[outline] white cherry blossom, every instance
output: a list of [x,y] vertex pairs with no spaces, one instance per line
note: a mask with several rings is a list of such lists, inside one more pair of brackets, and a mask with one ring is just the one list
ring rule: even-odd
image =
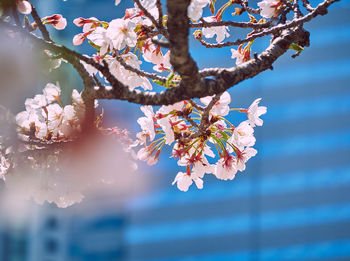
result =
[[245,56],[243,52],[242,53],[242,49],[238,48],[238,50],[232,48],[231,51],[232,55],[231,56],[232,59],[236,59],[236,65],[238,66],[245,62],[244,60]]
[[[202,29],[203,35],[207,38],[211,38],[215,36],[216,34],[216,41],[219,43],[221,43],[225,38],[230,36],[229,32],[228,34],[229,28],[226,26],[215,26],[213,27],[205,27]],[[210,17],[206,17],[203,19],[207,22],[217,22],[217,20],[214,15]]]
[[250,158],[255,156],[257,154],[257,150],[253,149],[255,148],[248,147],[243,150],[237,153],[237,170],[241,171],[241,172],[245,170],[246,167],[245,164]]
[[[229,93],[228,92],[224,92],[221,96],[219,100],[215,104],[212,108],[211,113],[214,115],[225,116],[229,113],[230,109],[228,105],[231,101],[231,97]],[[214,96],[206,96],[208,97],[201,98],[200,101],[207,106],[211,101]]]
[[32,11],[32,7],[30,3],[28,1],[24,0],[17,0],[16,3],[18,11],[23,14],[27,14],[26,15],[31,13]]
[[160,126],[165,133],[166,138],[166,142],[164,142],[168,145],[171,145],[174,141],[175,140],[173,128],[172,123],[176,122],[177,121],[177,117],[172,115],[166,115],[173,111],[180,111],[184,105],[184,102],[178,102],[173,105],[163,106],[158,110],[156,114],[158,119],[157,121]]
[[187,175],[187,173],[179,172],[178,173],[175,178],[172,184],[173,186],[176,183],[178,189],[185,192],[188,191],[189,187],[192,185],[193,181],[191,177],[192,176]]
[[258,106],[258,105],[261,100],[261,98],[258,98],[250,105],[247,111],[248,115],[248,120],[251,126],[253,127],[258,126],[262,126],[263,124],[263,120],[259,118],[259,117],[267,112],[267,108],[264,106]]
[[154,152],[151,147],[144,147],[139,150],[136,156],[137,158],[138,159],[142,161],[147,161],[147,164],[150,166],[155,164],[158,162],[160,151],[158,150],[154,155],[153,152]]
[[[126,85],[132,90],[138,87],[141,87],[146,90],[151,90],[152,86],[148,79],[137,74],[131,71],[126,69],[123,65],[120,64],[118,60],[110,56],[105,58],[105,59],[109,65],[109,68],[112,74],[120,81]],[[140,65],[142,62],[138,60],[138,57],[134,54],[130,52],[129,53],[121,55],[120,57],[124,60],[125,63],[131,66],[136,69],[140,70]]]
[[8,171],[11,165],[9,158],[8,160],[0,151],[0,179],[5,179],[5,175]]
[[40,109],[48,104],[45,95],[37,94],[39,95],[35,95],[34,98],[27,98],[25,101],[26,110],[29,111],[33,110]]
[[198,161],[193,164],[192,173],[196,176],[200,178],[203,178],[205,174],[210,174],[215,172],[215,166],[211,165],[208,161],[205,156],[201,157],[201,160]]
[[[250,125],[248,121],[244,121],[239,124],[234,130],[233,134],[229,140],[227,141],[233,144],[239,148],[242,149],[247,146],[254,146],[256,140],[254,136],[254,130]],[[232,149],[229,145],[228,148],[229,149],[233,150]]]
[[43,90],[44,96],[46,97],[47,103],[50,103],[55,101],[59,101],[60,100],[61,90],[59,87],[49,82]]
[[96,45],[100,47],[100,51],[99,51],[101,55],[104,55],[112,50],[114,46],[112,40],[107,34],[107,30],[105,28],[101,27],[97,27],[97,28],[87,35],[87,38]]
[[129,20],[119,19],[115,19],[110,22],[107,30],[106,35],[111,41],[112,42],[115,49],[120,50],[126,47],[126,46],[133,47],[136,45],[137,40],[137,36],[134,30],[136,25],[132,22]]
[[56,136],[58,133],[59,129],[58,129],[62,121],[63,112],[63,108],[61,106],[56,103],[55,103],[47,106],[48,116],[48,127]]
[[[159,16],[158,8],[157,8],[156,4],[156,0],[141,0],[140,2],[143,7],[157,20]],[[138,20],[136,16],[137,22],[137,23],[142,24],[147,26],[151,26],[152,25],[152,21],[148,18],[144,16],[142,11],[141,11],[136,3],[134,5],[134,13],[136,13],[140,15]],[[142,17],[143,19],[140,18]]]
[[210,0],[192,0],[187,10],[187,14],[189,18],[196,21],[200,19],[202,16],[203,12],[203,8],[207,6],[210,2]]
[[228,154],[224,157],[219,159],[215,166],[215,171],[214,173],[217,178],[223,180],[233,180],[237,171],[237,166],[236,168],[237,160],[234,156]]
[[155,130],[153,117],[154,117],[153,107],[151,106],[141,106],[140,108],[143,113],[145,114],[145,117],[140,117],[137,121],[141,128],[143,132],[148,134],[150,138],[150,141],[153,141],[155,137]]
[[261,9],[260,15],[266,18],[269,18],[278,16],[278,7],[282,4],[280,0],[264,0],[260,2],[259,1],[258,5]]
[[198,189],[202,189],[203,187],[203,180],[200,178],[192,174],[188,175],[187,173],[182,172],[178,172],[172,184],[173,185],[177,184],[177,188],[182,191],[186,192],[193,183],[193,181],[194,181]]

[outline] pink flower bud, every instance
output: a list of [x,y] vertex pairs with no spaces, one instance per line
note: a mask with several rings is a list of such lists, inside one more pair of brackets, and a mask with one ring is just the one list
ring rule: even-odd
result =
[[42,21],[44,24],[50,24],[54,26],[57,30],[62,30],[66,27],[67,23],[66,19],[61,16],[63,15],[58,14],[54,14],[54,15],[46,17],[43,18]]
[[85,19],[81,17],[74,19],[73,22],[76,26],[80,27],[84,26],[85,22],[86,24],[86,19]]
[[86,38],[86,34],[82,33],[78,34],[73,37],[73,44],[76,45],[80,45],[84,42]]

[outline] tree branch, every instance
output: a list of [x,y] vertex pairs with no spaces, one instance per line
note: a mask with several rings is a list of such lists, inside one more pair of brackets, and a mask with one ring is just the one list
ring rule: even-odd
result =
[[119,63],[126,69],[130,71],[135,73],[140,76],[149,78],[155,80],[162,81],[160,82],[165,83],[167,80],[167,78],[160,76],[154,73],[149,73],[135,68],[129,65],[124,61],[122,57],[117,55],[116,58]]
[[199,86],[200,77],[198,73],[198,68],[195,62],[192,58],[189,53],[188,37],[189,33],[189,19],[187,16],[187,9],[190,3],[190,0],[167,0],[168,20],[169,43],[170,45],[170,62],[173,66],[174,70],[179,73],[185,86],[194,90],[198,90]]
[[46,27],[42,22],[40,17],[37,12],[35,7],[32,4],[32,10],[31,14],[42,35],[45,40],[48,41],[52,41],[52,40]]
[[152,22],[163,35],[167,38],[168,38],[168,33],[163,27],[163,25],[158,22],[148,11],[141,3],[140,0],[134,0],[134,1],[138,7],[148,19],[150,19]]
[[[82,78],[89,79],[86,71],[80,63],[76,63],[78,59],[92,65],[100,71],[105,76],[112,86],[112,90],[101,88],[94,90],[94,80],[88,80],[89,87],[87,93],[97,99],[118,99],[145,105],[167,105],[193,98],[199,98],[223,92],[229,88],[270,68],[275,60],[276,60],[287,51],[291,43],[297,43],[303,46],[308,46],[308,33],[297,27],[287,30],[283,30],[279,37],[275,38],[267,49],[259,55],[238,67],[234,67],[225,69],[211,69],[210,73],[215,77],[212,79],[201,78],[197,88],[185,84],[192,81],[188,77],[194,73],[189,70],[193,67],[184,64],[185,70],[180,69],[183,78],[177,87],[170,88],[160,93],[148,92],[142,92],[138,90],[131,90],[115,78],[108,69],[108,66],[97,63],[93,60],[67,48],[44,40],[25,30],[23,28],[11,25],[1,20],[0,24],[4,27],[24,34],[35,43],[45,49],[52,51],[57,54],[61,54],[66,60],[75,65],[76,69],[81,71]],[[168,1],[168,10],[174,5],[178,6],[173,9],[178,11],[170,12],[173,20],[177,16],[181,22],[174,25],[174,34],[170,38],[174,42],[174,37],[179,36],[178,41],[185,44],[186,47],[179,46],[175,43],[171,43],[173,53],[178,53],[183,59],[193,61],[188,52],[187,34],[179,32],[179,28],[184,29],[182,26],[187,24],[187,33],[188,31],[188,19],[184,21],[187,8],[189,1],[182,0],[180,1]],[[327,7],[338,0],[325,0],[311,13],[299,19],[297,23],[306,22],[320,14],[322,15],[327,13]],[[179,60],[175,58],[173,63],[179,66]],[[182,10],[181,15],[177,12]],[[195,74],[198,75],[198,68]],[[184,81],[187,76],[188,81]]]
[[206,27],[204,28],[219,26],[229,26],[243,28],[247,28],[260,29],[269,27],[271,25],[270,21],[263,23],[242,22],[226,21],[211,22],[207,22],[204,20],[198,23],[191,23],[190,26],[192,28],[199,28]]
[[251,35],[244,39],[239,39],[235,41],[231,42],[222,43],[216,44],[212,44],[208,43],[201,39],[199,39],[200,43],[206,47],[209,48],[219,48],[231,46],[238,45],[254,40],[257,38],[261,37],[278,32],[284,30],[296,27],[305,23],[311,20],[315,17],[319,15],[323,15],[327,14],[327,10],[328,6],[335,2],[340,1],[338,0],[325,0],[324,2],[319,4],[313,11],[302,17],[295,19],[284,24],[280,24],[271,28],[262,31]]

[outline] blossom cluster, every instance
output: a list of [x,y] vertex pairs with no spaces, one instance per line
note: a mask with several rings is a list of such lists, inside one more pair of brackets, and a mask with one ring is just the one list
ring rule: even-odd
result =
[[[78,45],[82,44],[87,39],[92,47],[96,48],[97,52],[92,58],[97,62],[102,63],[103,60],[108,63],[109,68],[114,76],[123,83],[127,85],[132,89],[139,87],[149,91],[152,87],[148,79],[130,70],[124,68],[125,66],[119,62],[121,58],[127,66],[128,65],[140,72],[141,58],[145,61],[154,65],[153,69],[158,73],[169,72],[169,77],[173,76],[170,61],[170,51],[165,52],[161,47],[154,43],[154,40],[159,40],[158,36],[161,32],[157,30],[151,19],[140,10],[139,6],[135,3],[134,7],[126,9],[124,17],[112,20],[111,22],[101,21],[94,17],[86,18],[79,17],[73,21],[76,26],[81,27],[83,32],[74,36],[73,40],[73,44]],[[214,0],[192,0],[188,8],[188,16],[193,23],[201,20],[209,24],[213,22],[220,22],[224,14],[235,1],[229,1],[223,5],[215,13]],[[215,37],[216,43],[221,43],[230,36],[229,30],[228,26],[207,26],[194,32],[195,37],[198,39]],[[265,22],[265,18],[271,18],[277,16],[282,5],[281,0],[264,0],[258,3],[261,10],[261,15],[263,18],[258,21],[255,17],[249,14],[250,22],[255,23],[261,23]],[[240,65],[251,59],[251,48],[254,41],[251,41],[246,44],[241,45],[237,49],[231,49],[233,59],[236,59],[236,64]],[[141,4],[155,20],[159,19],[159,14],[155,0],[141,0]],[[203,17],[203,11],[208,5],[213,15],[211,16]],[[97,70],[91,66],[87,65],[87,67],[92,74],[96,74]],[[166,26],[166,15],[163,18],[163,26]],[[121,1],[114,1],[117,6]],[[242,13],[238,11],[238,16]]]
[[[263,122],[260,116],[266,113],[267,109],[263,106],[258,106],[261,99],[257,99],[246,109],[238,109],[230,108],[231,97],[229,93],[225,92],[210,110],[209,114],[208,123],[205,129],[201,128],[200,122],[205,112],[205,107],[200,107],[193,102],[184,101],[168,106],[162,106],[158,111],[154,112],[152,106],[144,106],[140,108],[146,116],[138,118],[138,122],[141,127],[142,131],[137,134],[138,141],[143,147],[138,151],[137,156],[140,160],[147,161],[148,165],[152,165],[158,162],[160,153],[164,145],[168,145],[173,147],[171,157],[177,159],[178,165],[186,167],[186,171],[177,174],[173,183],[182,191],[187,191],[194,181],[199,189],[203,188],[203,178],[205,174],[214,174],[218,179],[225,180],[232,180],[238,171],[244,171],[246,162],[252,157],[256,155],[257,151],[251,147],[255,145],[254,126],[262,126]],[[247,120],[242,122],[236,127],[225,118],[231,110],[247,114]],[[213,146],[216,150],[219,158],[215,164],[210,163],[207,157],[215,158],[215,154],[212,149]],[[208,106],[214,97],[207,97],[199,99],[203,105]]]
[[[129,132],[116,127],[110,128],[105,128],[101,125],[103,114],[97,117],[95,124],[97,132],[90,135],[82,132],[83,123],[85,114],[85,105],[81,95],[76,89],[72,91],[72,104],[64,105],[61,99],[61,88],[56,84],[48,83],[41,93],[25,100],[26,110],[19,113],[15,116],[10,117],[0,110],[0,123],[7,121],[7,125],[1,123],[0,134],[0,179],[4,180],[6,185],[11,191],[18,193],[16,197],[32,198],[41,205],[44,201],[53,202],[60,207],[66,207],[81,201],[86,190],[100,183],[114,183],[123,179],[122,173],[128,175],[137,168],[133,148],[134,141],[129,136]],[[9,126],[12,118],[17,130],[18,139],[11,141],[5,140],[9,131],[4,131],[2,127]],[[116,173],[115,169],[124,170]],[[85,164],[90,161],[94,164]]]
[[[266,113],[266,107],[259,106],[260,98],[255,100],[248,108],[230,108],[231,96],[227,91],[219,97],[204,97],[198,102],[187,100],[172,105],[162,106],[155,112],[152,106],[142,106],[143,117],[137,119],[142,131],[138,133],[136,143],[129,138],[129,133],[116,127],[106,129],[101,127],[102,115],[95,121],[95,127],[103,137],[116,137],[118,150],[109,154],[121,155],[121,151],[128,153],[120,158],[124,162],[129,162],[129,166],[136,168],[135,164],[131,159],[136,158],[152,165],[158,162],[160,154],[165,144],[172,147],[171,157],[177,160],[177,164],[186,170],[178,172],[173,182],[182,191],[187,191],[194,182],[199,189],[203,189],[203,179],[205,174],[212,175],[221,180],[232,180],[238,171],[245,171],[247,161],[256,155],[254,127],[264,125],[260,116]],[[83,196],[82,191],[92,184],[100,181],[110,183],[116,178],[114,174],[115,166],[110,166],[107,171],[102,172],[97,168],[85,169],[85,163],[88,158],[97,166],[109,165],[99,154],[111,145],[104,142],[92,142],[90,146],[81,145],[70,147],[64,144],[76,142],[82,134],[82,128],[85,115],[85,105],[80,93],[74,89],[72,95],[72,104],[64,105],[61,99],[61,90],[58,85],[48,83],[41,94],[25,100],[25,110],[16,115],[17,132],[22,143],[17,149],[25,155],[23,162],[31,167],[24,170],[27,174],[24,183],[27,187],[21,189],[40,203],[46,200],[65,207],[81,200]],[[107,22],[94,17],[86,18],[80,17],[72,22],[83,30],[72,38],[74,46],[87,42],[97,51],[90,57],[96,62],[102,65],[107,64],[110,72],[113,76],[132,90],[139,87],[145,90],[152,90],[152,85],[141,69],[142,61],[152,64],[155,72],[168,75],[166,83],[154,80],[169,89],[181,77],[173,71],[170,61],[170,51],[158,45],[167,35],[167,15],[160,16],[156,0],[141,0],[142,9],[136,2],[133,8],[126,9],[124,16]],[[191,0],[187,13],[191,23],[202,23],[207,25],[194,32],[194,36],[203,43],[203,37],[220,44],[230,36],[229,26],[211,26],[210,23],[221,22],[225,13],[238,1],[229,0],[215,10],[215,0]],[[12,159],[13,149],[4,147],[0,138],[0,178],[5,179],[8,186],[16,187],[23,175],[20,171],[7,175],[15,167],[20,170],[19,163]],[[263,0],[258,3],[261,19],[249,14],[250,23],[263,23],[268,19],[274,19],[278,17],[284,5],[282,0]],[[250,60],[253,41],[249,41],[230,51],[238,66]],[[64,29],[68,22],[61,14],[54,14],[41,19],[42,25],[51,25],[58,30]],[[30,2],[25,0],[16,0],[17,10],[23,14],[28,14],[33,11]],[[235,125],[230,122],[228,116],[233,111],[246,114],[247,120]],[[89,74],[98,82],[103,76],[94,66],[81,62]],[[45,53],[51,58],[53,69],[60,65],[62,58],[54,58],[54,54],[46,50]],[[244,11],[237,7],[232,15],[241,15]],[[206,6],[210,9],[212,15],[203,17]],[[143,146],[136,154],[132,149],[136,146]],[[86,176],[73,175],[74,171]],[[32,23],[32,30],[39,26]],[[72,163],[70,158],[75,158],[76,162]],[[119,4],[121,0],[116,0],[115,5]],[[77,160],[79,154],[85,155]],[[98,164],[97,158],[102,159]]]
[[73,90],[72,95],[72,105],[68,105],[64,106],[61,100],[61,91],[60,87],[49,82],[44,89],[42,94],[35,95],[35,97],[26,99],[25,104],[26,110],[21,112],[16,115],[16,121],[19,128],[19,132],[23,138],[35,138],[39,140],[55,141],[70,140],[74,139],[81,130],[81,126],[85,111],[85,106],[80,93],[76,90]]
[[[150,85],[145,77],[140,77],[135,73],[120,68],[121,66],[117,59],[117,55],[127,64],[139,70],[141,62],[139,58],[142,57],[145,61],[154,64],[153,69],[158,72],[170,71],[171,67],[169,59],[170,57],[170,52],[163,53],[160,47],[154,44],[151,39],[157,39],[156,36],[149,35],[155,28],[151,21],[135,4],[134,8],[126,9],[124,17],[113,20],[109,22],[101,21],[94,17],[86,18],[77,18],[73,21],[75,25],[82,28],[83,32],[76,35],[73,39],[73,44],[78,45],[82,44],[86,39],[98,51],[94,58],[97,62],[102,62],[103,58],[109,64],[112,74],[123,82],[133,82],[139,77],[138,83],[136,87],[140,86],[146,89],[150,89]],[[147,1],[143,0],[141,3],[155,19],[158,19],[158,10],[156,6],[156,0]],[[139,56],[135,55],[137,51]],[[129,77],[133,78],[131,81]]]

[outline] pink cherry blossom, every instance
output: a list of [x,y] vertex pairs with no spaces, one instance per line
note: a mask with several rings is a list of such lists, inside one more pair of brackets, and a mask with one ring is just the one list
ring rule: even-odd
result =
[[81,45],[85,40],[87,36],[87,34],[85,33],[80,33],[76,35],[73,38],[73,44],[76,45]]

